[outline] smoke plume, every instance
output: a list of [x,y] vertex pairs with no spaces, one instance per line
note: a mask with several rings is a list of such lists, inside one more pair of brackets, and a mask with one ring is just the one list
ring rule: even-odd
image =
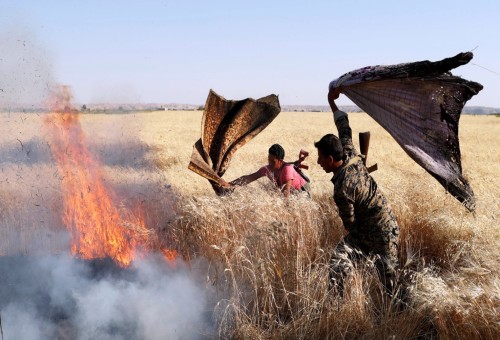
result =
[[209,330],[209,321],[204,313],[206,301],[204,291],[193,283],[192,279],[187,276],[187,272],[179,263],[176,269],[171,268],[160,258],[152,257],[136,262],[133,268],[124,270],[107,260],[89,261],[78,260],[67,255],[45,256],[36,259],[32,257],[0,257],[0,294],[2,325],[5,339],[198,339],[202,339]]

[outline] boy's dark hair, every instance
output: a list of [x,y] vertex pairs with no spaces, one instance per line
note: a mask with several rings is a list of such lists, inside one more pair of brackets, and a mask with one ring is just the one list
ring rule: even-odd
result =
[[278,159],[283,160],[285,156],[285,152],[282,146],[278,144],[273,144],[269,149],[269,154],[272,155],[276,156]]
[[321,141],[315,142],[314,146],[325,156],[332,156],[334,160],[338,161],[343,159],[343,147],[338,137],[332,134],[328,134],[319,139]]

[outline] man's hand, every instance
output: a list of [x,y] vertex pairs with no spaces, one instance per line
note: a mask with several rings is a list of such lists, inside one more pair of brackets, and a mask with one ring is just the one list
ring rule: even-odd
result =
[[341,92],[341,91],[340,87],[335,87],[337,88],[330,89],[328,95],[328,101],[330,102],[336,100],[334,99],[338,99]]
[[336,99],[338,99],[341,92],[341,91],[340,87],[335,87],[337,88],[330,89],[328,95],[328,101],[332,110],[332,112],[338,111],[338,108],[335,102]]

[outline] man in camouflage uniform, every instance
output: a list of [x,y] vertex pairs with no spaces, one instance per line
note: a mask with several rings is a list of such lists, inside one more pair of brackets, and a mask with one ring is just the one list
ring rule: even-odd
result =
[[334,120],[339,133],[339,138],[330,133],[314,144],[318,150],[318,164],[328,173],[333,171],[334,200],[339,210],[339,214],[344,225],[349,233],[344,238],[336,247],[331,259],[330,280],[330,287],[336,287],[342,295],[345,277],[352,271],[353,262],[367,255],[375,255],[377,268],[381,279],[388,292],[392,293],[398,259],[399,228],[388,202],[367,170],[360,156],[353,146],[352,139],[352,133],[346,112],[338,110],[334,100],[338,98],[340,91],[337,87],[329,92],[328,99],[334,115]]

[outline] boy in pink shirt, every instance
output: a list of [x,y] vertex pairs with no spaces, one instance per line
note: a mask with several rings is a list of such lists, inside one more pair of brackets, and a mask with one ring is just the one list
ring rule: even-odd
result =
[[250,183],[264,176],[266,176],[283,192],[286,198],[291,192],[295,191],[297,192],[304,191],[309,192],[309,184],[294,168],[292,164],[289,164],[284,161],[285,151],[279,144],[274,144],[269,148],[268,165],[262,167],[256,172],[236,179],[229,183],[232,186],[242,186]]

